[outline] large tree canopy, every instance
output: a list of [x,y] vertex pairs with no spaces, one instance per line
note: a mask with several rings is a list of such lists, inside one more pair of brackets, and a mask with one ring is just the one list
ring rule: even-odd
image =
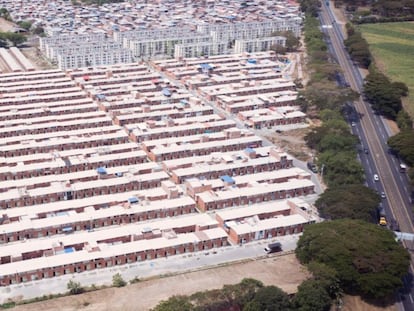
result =
[[290,305],[289,296],[279,288],[274,286],[266,286],[268,287],[263,287],[258,290],[253,300],[250,301],[243,309],[243,311],[262,311],[266,310],[279,311],[286,311],[290,310]]
[[359,219],[371,222],[376,222],[376,214],[375,216],[376,209],[381,200],[377,192],[367,187],[360,184],[354,185],[343,185],[336,187],[327,189],[319,198],[315,203],[321,216],[326,219],[339,219],[344,218]]
[[402,284],[401,278],[407,273],[410,259],[408,252],[395,241],[393,233],[379,226],[358,220],[342,219],[315,224],[307,227],[298,242],[296,252],[297,256],[302,263],[308,263],[314,261],[323,263],[337,271],[341,286],[345,291],[359,294],[366,297],[379,298],[384,298],[393,294]]
[[399,154],[408,165],[413,166],[414,164],[414,132],[411,130],[407,130],[399,133],[393,136],[388,139],[388,145]]
[[299,287],[298,291],[293,300],[294,310],[301,311],[312,311],[316,310],[321,311],[329,311],[331,306],[331,298],[321,282],[312,279],[304,281]]
[[373,109],[387,117],[395,120],[399,111],[402,109],[401,97],[403,93],[401,88],[399,84],[395,84],[391,83],[389,79],[383,74],[379,72],[372,72],[367,75],[365,79],[364,90],[367,100],[372,104]]

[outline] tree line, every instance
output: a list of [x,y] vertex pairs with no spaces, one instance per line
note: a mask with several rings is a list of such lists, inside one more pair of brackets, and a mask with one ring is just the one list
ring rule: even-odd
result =
[[334,0],[335,6],[344,6],[348,12],[352,12],[353,15],[352,22],[356,24],[369,23],[397,22],[414,20],[414,0],[360,0],[356,1],[352,0]]
[[[160,302],[152,311],[224,311],[232,310],[255,311],[271,310],[274,311],[316,310],[321,311],[328,311],[330,307],[330,295],[331,289],[337,287],[337,281],[335,277],[331,277],[327,272],[332,272],[328,267],[320,267],[315,263],[315,275],[309,279],[305,281],[299,286],[298,291],[295,295],[289,295],[281,289],[275,286],[264,286],[262,282],[254,279],[245,278],[240,283],[232,285],[224,285],[222,289],[211,290],[202,292],[197,292],[191,295],[179,295]],[[323,282],[317,282],[316,278],[323,279]]]

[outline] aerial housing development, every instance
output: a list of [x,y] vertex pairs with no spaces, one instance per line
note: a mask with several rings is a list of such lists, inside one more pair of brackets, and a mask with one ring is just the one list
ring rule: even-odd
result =
[[[280,58],[273,51],[261,51],[274,41],[284,45],[285,37],[268,37],[273,31],[290,30],[298,34],[301,19],[294,4],[262,1],[260,6],[250,2],[228,1],[223,6],[212,1],[192,2],[158,1],[144,7],[127,2],[88,8],[72,7],[69,1],[39,1],[24,5],[13,1],[0,1],[17,17],[34,19],[46,27],[50,36],[41,39],[41,50],[60,68],[44,70],[35,69],[18,49],[0,50],[4,69],[0,77],[0,209],[0,285],[5,286],[165,257],[244,244],[262,240],[273,241],[278,237],[302,232],[305,224],[317,221],[311,202],[316,190],[310,171],[294,166],[292,156],[259,136],[254,131],[264,129],[274,132],[275,127],[304,125],[307,120],[296,104],[297,91],[290,75],[296,64],[294,55]],[[230,53],[228,42],[235,40],[236,51]]]

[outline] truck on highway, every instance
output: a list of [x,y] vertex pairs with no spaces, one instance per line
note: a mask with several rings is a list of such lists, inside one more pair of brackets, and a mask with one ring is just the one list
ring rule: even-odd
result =
[[266,247],[264,248],[265,252],[269,254],[274,252],[278,252],[282,251],[281,243],[277,242],[273,242],[275,243],[271,243]]
[[378,214],[379,220],[378,224],[381,226],[387,226],[387,222],[386,215],[384,208],[381,204],[378,208]]

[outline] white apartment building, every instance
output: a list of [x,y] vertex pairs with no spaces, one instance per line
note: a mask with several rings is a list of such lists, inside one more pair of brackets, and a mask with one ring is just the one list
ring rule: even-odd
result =
[[211,42],[201,42],[197,44],[192,43],[176,44],[174,47],[174,57],[178,59],[179,58],[190,58],[211,55],[220,55],[229,53],[228,42],[215,42],[209,41]]
[[60,69],[64,70],[72,68],[89,67],[104,65],[110,65],[122,63],[131,63],[133,60],[131,51],[127,49],[121,48],[117,48],[110,50],[104,50],[92,52],[84,53],[83,54],[77,53],[71,55],[62,53],[58,55],[58,59],[57,62]]
[[271,46],[278,45],[285,46],[286,42],[286,37],[276,36],[274,37],[268,37],[253,39],[239,39],[235,41],[234,52],[235,54],[247,52],[249,53],[265,51],[270,50]]
[[297,36],[299,36],[301,27],[302,19],[299,17],[284,19],[278,19],[261,22],[239,23],[217,24],[201,24],[197,25],[197,31],[211,35],[214,41],[229,41],[237,39],[250,39],[270,36],[273,32],[282,31],[292,31]]
[[41,39],[40,47],[45,53],[47,57],[57,64],[60,69],[64,70],[72,68],[87,67],[103,65],[109,65],[121,63],[130,63],[133,61],[131,51],[122,47],[120,43],[106,38],[105,34],[99,33],[98,34],[94,34],[71,36],[57,36]]

